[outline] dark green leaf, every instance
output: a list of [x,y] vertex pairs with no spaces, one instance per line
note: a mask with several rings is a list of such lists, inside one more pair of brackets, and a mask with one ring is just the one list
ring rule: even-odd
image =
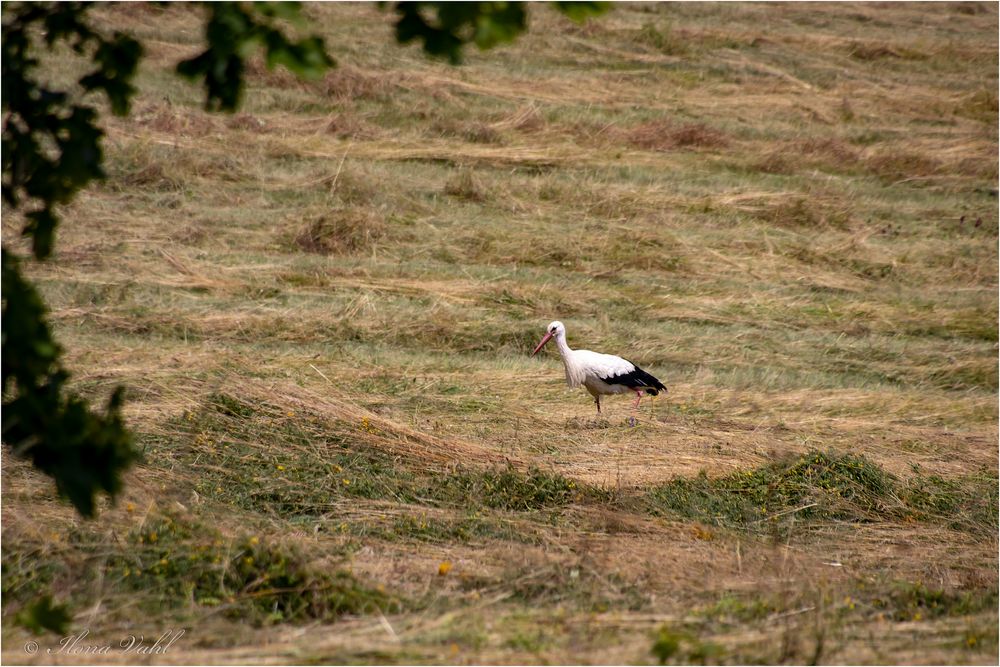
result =
[[282,19],[296,23],[302,23],[301,10],[302,2],[271,2],[261,1],[259,2],[254,2],[254,8],[263,15],[272,18]]
[[575,22],[581,23],[592,17],[599,16],[610,9],[612,3],[599,1],[556,1],[552,3],[559,11]]
[[19,612],[15,618],[16,622],[36,634],[42,634],[45,630],[61,636],[67,634],[71,617],[66,605],[53,605],[51,596],[46,595]]
[[69,374],[58,365],[60,351],[44,318],[45,310],[39,295],[21,274],[16,258],[5,249],[2,253],[3,314],[1,319],[3,347],[2,362],[3,391],[12,397],[4,403],[2,415],[2,438],[16,455],[30,459],[36,468],[54,478],[59,495],[69,499],[83,516],[94,516],[97,494],[105,492],[114,497],[122,488],[122,473],[139,457],[121,417],[123,388],[119,387],[111,396],[104,414],[92,412],[86,402],[64,390]]
[[477,46],[482,49],[488,49],[500,43],[513,41],[526,27],[526,17],[523,7],[518,3],[483,3],[487,5],[476,19],[476,27],[474,39]]
[[244,6],[236,3],[210,3],[206,34],[207,48],[201,53],[178,64],[177,72],[190,79],[203,79],[206,90],[205,109],[232,111],[239,105],[244,86],[244,60],[256,44],[264,44],[268,66],[283,65],[296,74],[307,76],[317,76],[333,64],[320,37],[312,37],[297,41],[290,40],[278,29],[263,19],[298,17],[298,7],[292,4],[270,3],[254,3],[255,12],[248,11]]
[[[491,48],[499,44],[512,41],[527,28],[527,13],[523,2],[452,2],[418,1],[414,2],[397,2],[393,6],[398,16],[396,27],[396,38],[401,44],[416,40],[422,41],[425,52],[432,56],[446,58],[453,64],[459,64],[462,59],[462,48],[472,42],[482,49]],[[606,11],[610,4],[606,2],[555,2],[556,8],[576,22],[582,21]]]
[[142,54],[142,47],[137,41],[121,33],[116,33],[113,41],[103,41],[95,52],[93,59],[98,65],[98,69],[80,79],[80,83],[87,91],[104,89],[115,115],[127,115],[131,98],[137,92],[130,82],[137,68],[138,62]]

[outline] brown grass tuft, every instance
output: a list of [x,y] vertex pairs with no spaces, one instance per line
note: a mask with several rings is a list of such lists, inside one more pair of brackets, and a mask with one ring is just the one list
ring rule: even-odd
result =
[[955,105],[954,112],[957,115],[996,126],[998,113],[998,95],[996,90],[984,88],[973,93]]
[[331,134],[339,138],[360,139],[371,139],[378,135],[378,128],[368,123],[363,119],[352,113],[346,112],[341,112],[331,116],[326,126],[326,131]]
[[830,137],[820,137],[801,140],[795,143],[795,148],[803,154],[825,158],[832,162],[847,165],[854,163],[860,158],[859,152],[849,144],[841,139]]
[[624,138],[630,144],[641,149],[661,151],[668,151],[680,148],[720,148],[730,144],[726,134],[700,123],[679,124],[667,119],[658,119],[643,123],[624,132]]
[[449,178],[444,187],[445,194],[456,198],[474,202],[483,202],[489,200],[489,193],[479,177],[470,169],[463,169]]
[[767,198],[757,203],[746,202],[752,217],[778,227],[803,228],[817,230],[825,228],[834,228],[843,229],[848,227],[852,219],[852,209],[849,202],[828,196],[809,194]]
[[645,23],[640,30],[636,31],[633,38],[635,42],[652,48],[667,56],[684,56],[690,54],[691,47],[685,35],[674,31],[669,25],[659,28],[655,23]]
[[200,138],[214,133],[218,131],[219,118],[211,116],[203,111],[175,106],[168,102],[147,104],[136,110],[130,121],[140,126],[160,133],[192,138]]
[[439,136],[459,138],[473,143],[486,144],[504,144],[504,137],[499,128],[494,125],[481,122],[465,122],[448,119],[440,119],[430,124],[429,133]]
[[536,132],[545,128],[546,122],[544,117],[536,106],[530,105],[516,111],[496,122],[491,124],[491,127],[497,130],[512,129],[524,132]]
[[325,75],[319,88],[329,97],[340,100],[365,100],[382,101],[386,99],[390,91],[396,87],[396,78],[388,72],[374,73],[369,73],[348,65],[340,65]]
[[940,174],[943,166],[939,160],[930,155],[916,153],[905,149],[895,148],[886,148],[875,151],[864,160],[866,165],[872,172],[885,179],[896,180],[920,178],[934,176]]
[[375,212],[369,209],[351,208],[333,210],[317,217],[307,224],[295,238],[295,244],[304,251],[321,254],[347,254],[370,248],[386,234],[386,224],[383,218]]
[[847,46],[850,57],[863,61],[876,61],[889,58],[898,59],[920,60],[927,59],[927,55],[915,50],[877,42],[869,43],[853,42]]
[[376,199],[383,188],[378,175],[366,169],[345,168],[338,173],[327,177],[337,197],[346,204],[359,206],[370,205]]
[[117,186],[125,188],[141,188],[153,191],[174,191],[182,189],[183,181],[171,173],[169,169],[160,163],[150,162],[139,167],[135,170],[124,173],[115,179]]
[[752,165],[754,169],[766,173],[793,173],[806,165],[838,171],[846,171],[858,167],[862,162],[861,152],[839,138],[829,137],[815,137],[780,143]]
[[898,50],[888,45],[880,44],[873,44],[851,43],[848,48],[850,56],[859,60],[870,61],[888,58],[899,58],[903,56]]
[[269,68],[261,56],[252,56],[245,61],[245,76],[248,83],[281,89],[303,89],[306,84],[298,77],[283,66]]
[[270,130],[266,122],[250,114],[244,112],[240,112],[235,114],[226,122],[226,126],[231,129],[244,130],[259,133],[266,133]]

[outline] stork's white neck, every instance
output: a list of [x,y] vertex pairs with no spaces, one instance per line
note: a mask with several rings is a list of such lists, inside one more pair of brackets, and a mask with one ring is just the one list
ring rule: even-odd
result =
[[564,363],[567,384],[571,389],[579,386],[583,383],[585,376],[584,371],[576,359],[572,349],[567,345],[565,332],[561,332],[555,336],[556,343]]
[[555,337],[556,343],[559,350],[564,359],[571,355],[572,351],[568,344],[566,340],[566,336],[564,332],[559,332]]

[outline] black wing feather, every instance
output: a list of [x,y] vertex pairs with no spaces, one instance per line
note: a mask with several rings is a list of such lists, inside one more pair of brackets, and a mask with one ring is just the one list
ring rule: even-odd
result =
[[623,385],[633,389],[643,389],[647,394],[656,395],[661,391],[667,391],[667,388],[656,378],[636,365],[632,362],[635,369],[628,373],[600,379],[609,384]]

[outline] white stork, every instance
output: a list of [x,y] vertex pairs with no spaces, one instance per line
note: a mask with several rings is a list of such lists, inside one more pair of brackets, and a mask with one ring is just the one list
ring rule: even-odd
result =
[[564,363],[567,383],[570,388],[584,386],[594,398],[599,415],[601,411],[599,396],[624,393],[634,391],[637,396],[633,409],[637,408],[644,392],[655,396],[661,391],[667,391],[666,387],[656,378],[629,361],[617,356],[585,350],[573,350],[567,345],[565,325],[558,321],[554,321],[548,325],[547,332],[533,352],[531,356],[537,354],[550,339],[554,338]]

